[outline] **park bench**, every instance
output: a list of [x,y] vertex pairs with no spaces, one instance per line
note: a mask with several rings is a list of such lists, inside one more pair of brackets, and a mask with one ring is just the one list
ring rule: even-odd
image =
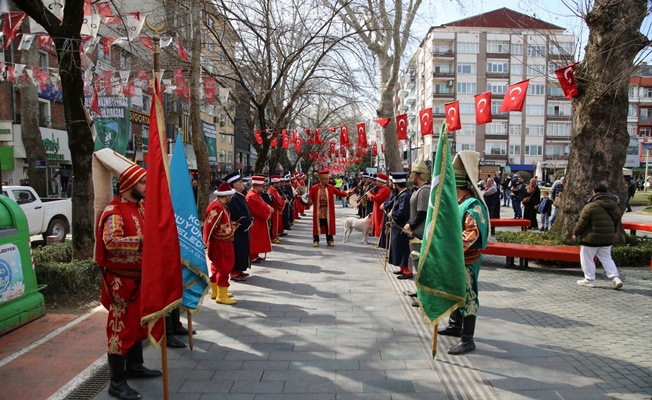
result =
[[652,232],[652,224],[650,223],[638,222],[627,221],[623,221],[622,223],[623,229],[629,229],[631,235],[636,235],[636,231],[639,230],[648,232]]
[[521,230],[524,231],[531,226],[531,222],[527,219],[514,219],[494,218],[490,218],[491,226],[494,227],[521,227]]
[[513,243],[497,242],[490,242],[486,248],[481,252],[487,255],[506,256],[506,266],[510,267],[514,266],[514,258],[519,258],[519,267],[528,267],[528,259],[550,260],[555,261],[580,262],[580,248],[571,246],[562,246],[534,245]]

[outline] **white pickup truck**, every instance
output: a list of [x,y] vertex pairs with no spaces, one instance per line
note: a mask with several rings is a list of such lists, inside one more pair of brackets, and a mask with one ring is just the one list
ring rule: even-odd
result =
[[41,199],[32,187],[26,186],[2,186],[2,194],[3,194],[16,202],[23,210],[26,216],[28,222],[30,235],[35,235],[42,234],[44,239],[48,236],[54,235],[59,237],[59,242],[64,242],[67,234],[70,232],[70,227],[72,219],[72,204],[71,199]]

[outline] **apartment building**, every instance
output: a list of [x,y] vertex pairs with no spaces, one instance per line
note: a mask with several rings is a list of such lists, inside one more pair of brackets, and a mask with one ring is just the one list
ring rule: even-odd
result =
[[[401,87],[397,89],[397,111],[411,113],[409,121],[413,131],[411,151],[413,161],[418,153],[431,160],[436,147],[440,124],[445,120],[444,104],[459,100],[462,128],[452,134],[453,151],[474,150],[480,153],[482,170],[503,171],[507,166],[513,171],[526,171],[544,180],[551,179],[553,172],[566,167],[571,144],[571,103],[564,96],[553,71],[574,61],[576,41],[572,35],[564,34],[565,28],[504,8],[430,28],[401,79]],[[522,112],[500,113],[499,109],[508,85],[530,79],[526,102]],[[493,122],[483,125],[476,125],[474,95],[491,91]],[[433,137],[420,138],[417,115],[419,109],[433,107],[433,117],[435,125]]]
[[627,123],[627,127],[630,138],[630,143],[628,148],[625,167],[633,170],[635,176],[644,173],[646,160],[648,162],[652,161],[652,156],[648,160],[646,150],[652,143],[652,66],[644,64],[639,67],[634,75],[630,80],[629,89],[629,109]]

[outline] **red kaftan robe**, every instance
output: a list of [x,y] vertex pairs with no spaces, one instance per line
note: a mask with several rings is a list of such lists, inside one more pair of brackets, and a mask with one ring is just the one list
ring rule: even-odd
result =
[[[339,190],[329,183],[326,187],[316,184],[310,189],[309,198],[313,205],[313,236],[317,236],[320,234],[335,235],[336,227],[334,201],[334,196],[345,197],[347,196],[347,191]],[[325,233],[323,228],[321,233],[319,231],[319,220],[320,208],[327,221],[328,231]],[[320,206],[320,191],[326,191],[325,204]]]
[[305,209],[305,208],[301,200],[301,195],[296,191],[299,186],[299,182],[295,180],[292,184],[292,186],[295,190],[297,194],[294,196],[295,200],[293,204],[293,216],[294,220],[298,219],[300,215],[300,214],[304,213]]
[[144,225],[144,204],[129,201],[122,196],[118,196],[107,206],[99,218],[96,227],[95,256],[103,276],[101,292],[101,303],[109,311],[107,321],[108,354],[124,355],[136,342],[144,340],[147,336],[147,331],[140,323],[141,313],[140,308],[141,294],[140,287],[142,260],[142,233]]
[[253,224],[250,230],[250,249],[251,259],[254,260],[261,253],[267,253],[272,251],[271,241],[269,233],[268,222],[272,214],[271,206],[264,202],[260,194],[259,194],[250,189],[245,198],[253,219]]
[[275,187],[271,186],[268,189],[268,193],[272,200],[272,207],[274,208],[274,212],[272,216],[272,239],[276,239],[280,234],[284,233],[283,216],[283,211],[285,204],[281,195]]
[[211,262],[211,272],[210,281],[222,287],[229,287],[229,277],[235,262],[234,244],[233,243],[235,231],[230,217],[230,213],[225,205],[221,204],[218,200],[214,200],[209,205],[207,209],[203,236],[204,242],[208,247],[208,256]]
[[373,208],[373,215],[372,217],[374,221],[373,225],[374,227],[374,231],[373,235],[379,238],[383,230],[382,224],[383,216],[384,212],[380,208],[385,201],[390,197],[391,191],[388,186],[384,186],[378,190],[378,191],[375,195],[371,195],[370,200],[374,203]]

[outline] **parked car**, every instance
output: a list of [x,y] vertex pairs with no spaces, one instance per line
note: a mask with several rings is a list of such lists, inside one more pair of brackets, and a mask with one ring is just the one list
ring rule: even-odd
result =
[[58,237],[60,242],[64,242],[68,233],[69,233],[72,219],[72,204],[71,199],[41,199],[32,187],[26,186],[2,186],[2,194],[15,201],[24,211],[28,222],[30,235],[35,235],[42,234],[44,239],[48,236],[54,235]]

